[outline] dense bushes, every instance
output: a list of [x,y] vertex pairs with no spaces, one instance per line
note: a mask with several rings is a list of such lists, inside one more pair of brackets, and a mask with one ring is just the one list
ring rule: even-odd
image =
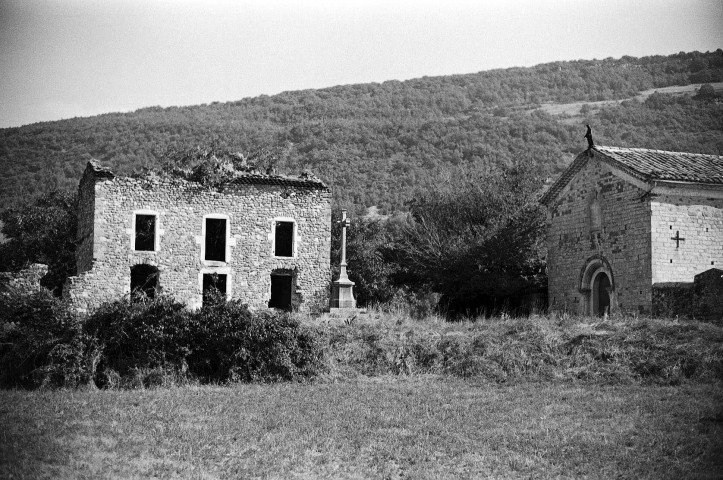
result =
[[135,387],[194,381],[208,382],[293,380],[312,377],[322,369],[322,344],[317,333],[286,313],[266,312],[252,312],[239,302],[216,302],[197,311],[187,311],[185,306],[171,299],[162,297],[155,300],[128,298],[105,304],[83,321],[68,312],[61,302],[46,290],[30,294],[12,292],[0,295],[0,312],[8,312],[0,320],[0,386],[32,388],[42,386],[71,387],[94,384],[101,387]]
[[91,379],[98,359],[98,350],[95,341],[83,332],[82,325],[48,290],[42,289],[27,294],[12,290],[0,294],[0,385],[7,386],[33,388],[42,386],[57,387],[67,386],[74,387],[88,383]]
[[315,376],[323,365],[321,361],[322,351],[317,333],[303,326],[288,313],[266,312],[251,312],[243,303],[233,302],[219,302],[190,315],[190,337],[191,353],[188,360],[190,370],[203,379],[214,381],[263,381],[290,380]]
[[364,376],[438,374],[495,382],[527,380],[578,380],[613,382],[651,382],[673,384],[688,381],[723,381],[723,327],[699,322],[612,317],[606,320],[549,315],[515,319],[501,318],[449,323],[436,319],[414,320],[399,313],[372,313],[334,326],[323,319],[317,324],[302,325],[297,318],[288,313],[252,312],[239,302],[218,302],[194,312],[167,298],[136,302],[126,299],[107,304],[82,322],[72,315],[46,290],[28,294],[0,293],[0,363],[0,385],[7,387],[72,387],[97,385],[104,388],[160,386],[191,382],[214,382],[299,380],[319,376],[330,379]]
[[162,297],[153,301],[133,301],[127,298],[102,305],[85,323],[84,331],[98,342],[101,352],[100,359],[95,377],[98,386],[113,386],[121,380],[136,381],[146,372],[164,371],[169,373],[182,372],[185,359],[190,353],[190,316],[183,305],[167,298]]

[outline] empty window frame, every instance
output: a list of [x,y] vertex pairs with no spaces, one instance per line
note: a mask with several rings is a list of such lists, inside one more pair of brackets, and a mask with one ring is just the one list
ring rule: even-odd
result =
[[145,211],[136,211],[133,217],[133,226],[132,249],[135,251],[156,251],[158,240],[158,216],[157,212]]
[[138,264],[131,267],[131,298],[136,299],[144,297],[151,299],[155,298],[159,285],[159,271],[157,267],[145,264]]
[[274,230],[273,255],[277,257],[295,257],[295,235],[296,223],[291,219],[276,219],[274,222]]
[[203,304],[206,305],[212,303],[224,302],[228,296],[228,275],[220,273],[204,273],[202,276],[202,290]]
[[210,261],[214,261],[227,262],[228,221],[228,217],[222,216],[206,216],[204,219],[204,253],[203,260]]

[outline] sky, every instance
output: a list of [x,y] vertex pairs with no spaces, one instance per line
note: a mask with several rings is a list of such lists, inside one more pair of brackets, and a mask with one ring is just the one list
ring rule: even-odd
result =
[[465,73],[515,66],[530,66],[550,61],[669,54],[685,51],[712,51],[723,47],[723,0],[475,0],[294,0],[232,0],[0,0],[0,127],[14,127],[30,123],[137,109],[150,106],[193,105],[310,88]]

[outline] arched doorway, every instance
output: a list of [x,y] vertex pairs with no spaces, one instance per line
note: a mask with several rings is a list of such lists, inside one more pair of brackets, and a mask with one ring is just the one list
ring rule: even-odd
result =
[[579,282],[579,289],[584,300],[580,313],[593,316],[603,316],[615,311],[617,304],[615,294],[615,282],[612,267],[605,257],[601,255],[594,255],[586,260],[585,264],[581,270]]
[[600,271],[595,276],[592,283],[591,293],[592,299],[592,309],[591,314],[599,316],[604,316],[610,312],[611,300],[610,296],[611,292],[611,283],[609,277],[604,271]]

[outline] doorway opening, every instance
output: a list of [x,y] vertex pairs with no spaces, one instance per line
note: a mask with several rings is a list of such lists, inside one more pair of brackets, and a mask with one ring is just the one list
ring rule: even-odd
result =
[[290,274],[271,273],[271,297],[268,304],[269,308],[276,308],[288,311],[292,309],[292,298],[293,276]]
[[608,275],[604,272],[599,272],[594,278],[591,290],[592,296],[592,314],[599,316],[607,316],[610,312],[610,301],[611,283]]
[[150,299],[154,299],[159,285],[159,271],[157,267],[146,264],[138,264],[131,267],[131,297],[133,298],[146,297]]

